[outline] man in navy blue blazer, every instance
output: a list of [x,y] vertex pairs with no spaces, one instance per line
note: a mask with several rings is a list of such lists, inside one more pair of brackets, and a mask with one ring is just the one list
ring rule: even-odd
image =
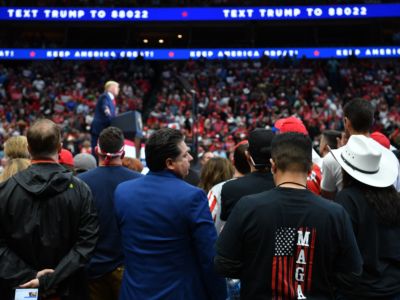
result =
[[95,147],[97,146],[98,138],[102,130],[110,126],[111,119],[115,117],[116,113],[115,106],[115,99],[119,93],[119,83],[114,81],[109,81],[105,83],[104,89],[104,93],[100,95],[99,99],[96,105],[94,117],[91,127],[91,141],[92,151],[93,155],[96,155],[94,151]]
[[217,236],[205,193],[200,189],[189,184],[182,180],[188,173],[192,157],[180,131],[168,128],[163,128],[154,133],[149,139],[145,147],[146,162],[150,171],[146,176],[121,183],[115,191],[115,207],[117,220],[122,236],[123,249],[125,256],[125,269],[120,294],[120,300],[142,299],[151,300],[159,299],[168,300],[226,300],[226,287],[225,280],[216,274],[213,267],[213,261],[215,254],[214,246]]

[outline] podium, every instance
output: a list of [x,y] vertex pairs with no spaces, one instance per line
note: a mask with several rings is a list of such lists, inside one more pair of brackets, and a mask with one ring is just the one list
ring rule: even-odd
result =
[[136,136],[137,137],[142,137],[143,125],[142,120],[141,113],[137,111],[129,111],[124,113],[120,114],[112,119],[111,122],[111,126],[117,127],[117,128],[121,129],[126,139],[134,140]]

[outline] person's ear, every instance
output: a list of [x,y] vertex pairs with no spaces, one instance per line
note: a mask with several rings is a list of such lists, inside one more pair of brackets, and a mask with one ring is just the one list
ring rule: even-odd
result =
[[172,170],[172,171],[176,169],[175,168],[174,160],[170,158],[167,158],[165,162],[167,169]]
[[328,144],[325,144],[321,150],[321,154],[320,152],[321,156],[327,155],[325,154],[329,153],[329,150],[330,148]]
[[352,129],[352,125],[350,120],[346,117],[344,117],[344,128],[348,129],[346,130]]
[[61,153],[62,148],[63,144],[61,143],[59,143],[58,148],[58,153]]
[[274,174],[276,173],[277,169],[277,168],[276,164],[272,158],[270,158],[271,169],[271,173]]

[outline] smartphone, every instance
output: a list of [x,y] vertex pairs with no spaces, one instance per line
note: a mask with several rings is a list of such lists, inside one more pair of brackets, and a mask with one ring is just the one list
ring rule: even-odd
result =
[[15,297],[14,300],[37,300],[38,298],[38,293],[39,295],[38,289],[16,289],[15,293]]

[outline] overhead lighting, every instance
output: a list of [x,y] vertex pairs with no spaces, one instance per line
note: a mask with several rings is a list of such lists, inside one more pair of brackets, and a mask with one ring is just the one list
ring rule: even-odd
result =
[[179,40],[180,39],[183,37],[182,34],[178,34],[177,36]]
[[158,43],[159,42],[161,44],[165,43],[164,42],[164,40],[163,39],[159,39]]
[[143,43],[147,44],[148,43],[148,39],[143,39]]

